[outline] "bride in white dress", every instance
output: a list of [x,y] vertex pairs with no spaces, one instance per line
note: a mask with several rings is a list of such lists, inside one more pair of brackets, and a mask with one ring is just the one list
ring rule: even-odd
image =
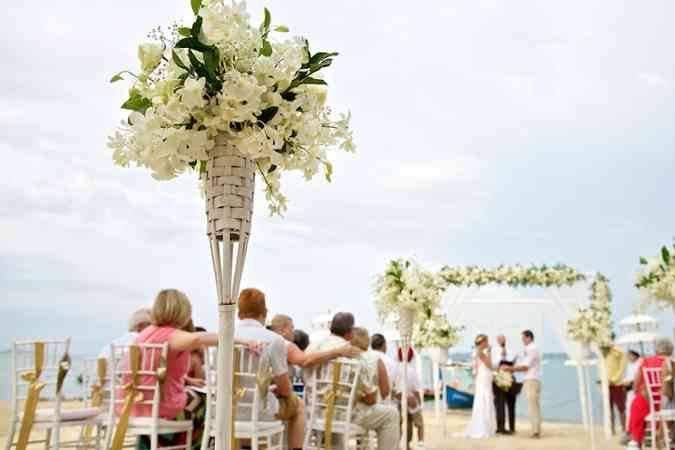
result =
[[476,439],[480,439],[492,437],[496,434],[496,415],[492,389],[493,376],[490,357],[488,336],[481,334],[475,338],[476,354],[474,363],[475,371],[475,380],[474,384],[475,388],[471,421],[465,433],[465,437]]

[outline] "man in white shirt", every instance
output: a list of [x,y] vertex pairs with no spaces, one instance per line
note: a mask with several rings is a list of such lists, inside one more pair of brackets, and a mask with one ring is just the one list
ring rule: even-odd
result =
[[[111,344],[122,346],[123,345],[130,345],[134,343],[139,333],[149,326],[152,322],[151,317],[151,310],[148,308],[141,308],[133,313],[129,319],[128,332],[112,341]],[[99,358],[108,359],[110,356],[110,352],[111,348],[109,344],[102,348],[99,354]]]
[[[357,394],[357,400],[352,421],[367,430],[374,430],[377,434],[378,450],[394,450],[398,448],[400,434],[399,425],[399,413],[395,406],[377,403],[377,393],[378,387],[373,385],[361,377],[358,381],[359,388]],[[311,343],[308,352],[326,350],[342,346],[352,339],[354,324],[354,316],[350,313],[340,313],[334,315],[330,328],[331,334],[321,341]],[[365,374],[366,368],[362,368]]]
[[[288,421],[288,448],[292,450],[302,449],[304,438],[305,417],[302,403],[294,396],[287,363],[288,354],[286,342],[282,336],[264,327],[267,314],[266,301],[264,293],[254,288],[241,290],[238,302],[238,313],[240,321],[235,330],[235,337],[242,340],[268,343],[261,357],[261,362],[266,361],[271,369],[272,384],[275,385],[274,396],[282,401],[282,408],[285,404],[291,409],[287,417],[280,417],[280,419]],[[271,413],[283,414],[279,409],[279,403],[273,398],[268,407]]]
[[[515,433],[515,411],[516,397],[523,385],[514,379],[514,382],[509,390],[505,391],[493,382],[493,390],[497,421],[497,428],[496,432],[499,434],[511,434]],[[505,335],[498,335],[496,338],[497,345],[491,348],[491,360],[493,369],[495,370],[509,366],[513,366],[515,362],[515,355],[507,348]],[[507,410],[508,410],[509,430],[505,428]]]
[[505,367],[504,370],[519,373],[524,373],[523,382],[523,387],[527,397],[528,403],[528,415],[532,428],[532,438],[539,438],[541,435],[541,410],[540,406],[541,384],[541,356],[539,351],[534,342],[534,336],[531,330],[526,330],[522,332],[522,338],[525,349],[522,355],[517,358],[516,365],[512,367]]

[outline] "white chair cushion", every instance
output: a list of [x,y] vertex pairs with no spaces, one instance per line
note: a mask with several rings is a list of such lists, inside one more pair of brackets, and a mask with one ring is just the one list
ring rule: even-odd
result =
[[[367,430],[358,425],[352,423],[349,425],[350,429],[350,436],[358,436],[367,434]],[[335,433],[340,433],[344,434],[347,427],[347,422],[339,421],[333,421],[332,426],[332,431]],[[325,422],[322,418],[314,421],[312,425],[312,429],[320,431],[325,431]]]
[[[256,424],[256,430],[258,435],[263,434],[283,433],[284,429],[284,424],[280,421],[258,421]],[[249,421],[235,421],[235,435],[239,438],[245,438],[252,437],[254,433],[253,422]]]
[[[80,421],[94,418],[102,413],[102,408],[80,408],[82,409],[66,410],[62,410],[60,416],[60,421]],[[52,409],[38,409],[36,412],[36,421],[54,421],[56,418],[56,412]]]
[[[158,421],[159,433],[166,433],[174,431],[185,431],[192,429],[193,425],[192,421],[182,421],[159,419]],[[134,428],[142,428],[146,429],[151,427],[153,421],[152,417],[130,417],[129,424],[128,426],[130,430]]]

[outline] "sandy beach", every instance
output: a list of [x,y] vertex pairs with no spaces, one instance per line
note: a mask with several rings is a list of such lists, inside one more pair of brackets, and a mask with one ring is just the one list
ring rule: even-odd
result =
[[[461,434],[469,419],[469,415],[464,412],[453,412],[445,417],[445,431],[443,421],[436,421],[432,413],[426,412],[425,417],[425,424],[427,436],[426,445],[427,450],[586,450],[591,448],[589,436],[580,425],[557,423],[545,423],[543,429],[543,437],[536,440],[529,438],[527,422],[518,422],[517,426],[521,431],[513,436],[506,436],[483,440],[473,440],[457,437]],[[9,401],[0,401],[0,449],[5,446],[9,409]],[[598,426],[596,433],[597,450],[619,450],[623,448],[618,443],[618,436],[609,441],[605,441],[601,430]],[[78,406],[77,402],[70,402],[67,407],[74,408]],[[41,444],[30,446],[36,448],[44,448]],[[67,433],[73,433],[76,429],[72,429]]]

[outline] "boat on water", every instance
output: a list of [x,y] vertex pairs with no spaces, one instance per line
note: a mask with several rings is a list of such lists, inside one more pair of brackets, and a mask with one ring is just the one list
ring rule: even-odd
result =
[[468,409],[472,408],[474,400],[474,396],[472,393],[454,388],[447,385],[445,386],[446,392],[445,392],[447,408],[452,409]]

